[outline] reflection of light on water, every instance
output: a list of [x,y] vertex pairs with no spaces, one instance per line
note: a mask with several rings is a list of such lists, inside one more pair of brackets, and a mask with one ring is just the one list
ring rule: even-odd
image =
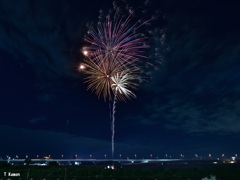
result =
[[107,169],[114,169],[114,166],[109,166],[108,164]]
[[208,177],[201,178],[201,180],[216,180],[216,176],[212,175],[211,174],[209,179]]
[[73,163],[76,165],[80,165],[80,163],[78,162]]

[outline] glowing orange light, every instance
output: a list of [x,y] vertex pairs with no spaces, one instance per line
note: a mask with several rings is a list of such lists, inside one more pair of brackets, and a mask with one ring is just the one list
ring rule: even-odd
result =
[[85,65],[81,64],[79,67],[80,70],[84,70],[86,68]]
[[88,51],[86,50],[84,50],[83,53],[86,57],[88,55]]

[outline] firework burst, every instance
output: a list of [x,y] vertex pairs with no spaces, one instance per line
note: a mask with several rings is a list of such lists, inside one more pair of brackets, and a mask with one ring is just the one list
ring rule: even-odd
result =
[[[148,58],[143,55],[144,50],[148,47],[145,42],[146,38],[140,34],[135,32],[138,28],[149,21],[138,21],[131,26],[131,19],[132,13],[125,19],[124,19],[117,15],[116,13],[112,19],[110,15],[106,16],[106,21],[101,23],[99,22],[95,30],[92,26],[89,31],[88,35],[84,40],[90,45],[83,47],[82,52],[86,57],[85,63],[88,67],[85,72],[88,75],[85,80],[88,85],[88,89],[92,90],[99,98],[102,96],[106,102],[107,98],[112,99],[113,95],[116,92],[112,88],[116,87],[111,85],[120,78],[125,77],[120,81],[124,81],[124,87],[136,87],[136,83],[130,83],[126,79],[131,77],[131,80],[135,79],[139,79],[137,74],[139,74],[141,70],[139,62],[139,58]],[[134,96],[127,91],[121,91],[117,97],[118,100],[122,100],[124,101],[129,98]],[[128,73],[124,77],[123,73]]]
[[144,43],[144,38],[140,37],[135,31],[136,24],[129,27],[130,16],[124,21],[118,17],[113,23],[110,19],[109,15],[105,24],[98,24],[97,31],[92,30],[90,36],[85,39],[90,45],[89,47],[85,47],[83,53],[86,57],[84,67],[85,67],[84,72],[87,76],[86,75],[85,81],[88,85],[88,89],[92,90],[99,98],[103,96],[104,100],[110,99],[109,100],[113,99],[112,116],[112,121],[111,125],[112,133],[112,157],[114,157],[114,145],[115,123],[116,104],[117,100],[124,101],[132,97],[136,97],[134,93],[130,90],[137,87],[136,79],[138,79],[138,74],[140,69],[137,63],[140,57],[146,57],[142,55],[143,49],[148,48]]
[[[136,86],[136,83],[130,82],[132,80],[138,76],[134,75],[133,72],[137,72],[132,70],[132,74],[129,69],[127,70],[125,65],[121,64],[117,61],[113,61],[107,57],[102,63],[101,59],[96,59],[95,57],[95,61],[92,61],[92,60],[88,58],[84,63],[85,63],[84,68],[85,66],[84,72],[87,76],[86,75],[85,81],[88,85],[88,89],[95,93],[98,97],[98,98],[103,97],[106,102],[107,99],[112,99],[113,93],[114,95],[116,91],[120,91],[119,95],[116,97],[120,100],[124,100],[125,98],[123,97],[130,98],[128,97],[133,95],[128,91],[124,91],[124,88],[127,89],[127,87]],[[129,73],[127,74],[123,74],[127,72]]]
[[112,59],[116,60],[120,63],[129,66],[134,65],[138,62],[139,58],[147,58],[143,55],[144,49],[149,48],[145,43],[146,37],[142,36],[135,31],[145,23],[149,21],[145,21],[140,24],[138,22],[131,25],[130,24],[132,13],[124,20],[117,15],[116,15],[111,19],[110,15],[107,15],[106,22],[102,23],[98,23],[96,30],[92,27],[89,31],[89,36],[85,38],[85,41],[90,44],[88,47],[83,47],[89,52],[88,55],[93,61],[100,56],[101,58],[106,56]]
[[136,32],[141,26],[149,21],[138,21],[132,24],[131,19],[133,13],[132,13],[124,19],[116,14],[112,17],[108,15],[105,21],[98,23],[96,29],[92,27],[89,31],[88,36],[84,39],[88,44],[88,46],[83,47],[82,51],[86,58],[84,61],[83,71],[86,74],[85,81],[88,85],[88,89],[95,93],[99,98],[102,96],[104,100],[113,100],[112,109],[110,107],[110,117],[112,121],[111,125],[112,133],[112,157],[114,157],[114,144],[115,124],[116,102],[119,101],[125,101],[131,98],[136,98],[136,97],[132,90],[136,89],[140,79],[139,75],[141,71],[140,60],[147,57],[143,54],[146,48],[148,48],[145,42],[147,38]]
[[134,74],[135,70],[133,69],[127,69],[129,70],[124,70],[118,73],[117,73],[111,77],[112,82],[113,82],[111,86],[112,89],[114,94],[118,96],[116,98],[120,101],[125,101],[126,99],[130,99],[131,97],[136,98],[136,95],[128,88],[135,89],[139,85],[135,82],[138,77],[137,74]]

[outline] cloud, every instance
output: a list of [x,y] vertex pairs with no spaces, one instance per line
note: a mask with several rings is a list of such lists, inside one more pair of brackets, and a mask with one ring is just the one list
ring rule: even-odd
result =
[[47,120],[48,119],[44,116],[37,116],[33,118],[28,121],[33,124],[34,124],[42,122],[46,122]]
[[[99,149],[104,149],[104,147],[108,146],[109,142],[103,140],[85,137],[77,136],[70,134],[62,132],[57,132],[46,130],[34,130],[23,128],[14,127],[10,126],[0,125],[1,132],[0,135],[1,142],[4,144],[4,150],[6,153],[19,154],[27,153],[32,154],[46,153],[59,154],[56,152],[62,153],[71,157],[72,154],[76,153],[80,153],[83,155],[87,153],[93,153],[97,154]],[[11,143],[14,143],[14,147],[19,147],[16,149],[12,149]],[[3,153],[3,149],[0,151]],[[41,154],[44,155],[46,154]]]
[[[239,59],[240,55],[240,44],[236,37],[239,26],[223,17],[224,13],[218,11],[212,16],[215,18],[208,18],[212,14],[212,10],[208,9],[203,13],[200,7],[206,3],[190,4],[185,7],[185,3],[180,3],[176,7],[172,1],[169,5],[175,10],[168,19],[167,34],[167,43],[170,47],[171,51],[167,56],[161,70],[149,84],[149,86],[144,87],[142,95],[150,97],[138,114],[126,118],[133,119],[140,124],[154,126],[156,125],[163,126],[167,129],[181,130],[187,133],[240,133],[240,117],[238,105],[240,98],[239,94],[240,86],[240,72],[238,68],[240,65]],[[229,28],[221,27],[225,22]],[[220,9],[225,6],[221,6]]]
[[218,96],[218,94],[214,95],[213,93],[207,97],[204,94],[208,92],[203,92],[203,94],[196,94],[190,93],[190,95],[179,92],[180,94],[175,93],[169,94],[166,101],[162,103],[159,98],[154,100],[150,103],[145,106],[145,111],[150,115],[144,115],[140,113],[135,116],[128,116],[127,119],[133,120],[139,124],[153,126],[159,125],[157,126],[163,125],[167,129],[179,130],[183,131],[187,133],[216,133],[220,134],[239,133],[240,131],[240,123],[239,119],[240,115],[240,99],[238,98],[235,99],[231,98],[231,94],[226,93],[224,98]]
[[[186,104],[188,105],[173,108],[172,112],[167,115],[166,128],[173,129],[181,129],[188,133],[204,133],[208,132],[213,133],[239,133],[240,131],[239,112],[239,107],[232,108],[231,105],[226,104],[213,104],[209,107],[200,106],[195,104],[190,104]],[[235,104],[239,104],[239,101],[236,101]]]
[[[150,97],[148,101],[145,104],[142,111],[135,115],[127,118],[128,119],[132,119],[141,124],[146,125],[164,125],[164,127],[168,129],[181,130],[187,133],[204,133],[208,132],[213,133],[240,133],[240,121],[239,106],[240,98],[239,94],[240,86],[240,74],[238,68],[240,64],[237,58],[240,56],[240,44],[234,44],[231,49],[226,49],[224,44],[222,45],[214,46],[210,43],[206,42],[205,46],[209,48],[214,47],[212,50],[215,55],[210,58],[208,51],[204,50],[208,48],[199,49],[198,51],[191,50],[191,42],[189,42],[189,46],[185,51],[189,48],[191,52],[181,58],[181,54],[178,49],[177,52],[173,52],[170,63],[164,73],[160,74],[156,82],[152,83],[149,89],[144,89],[144,95]],[[196,35],[191,38],[187,38],[189,41],[196,41]],[[187,39],[185,44],[188,44]]]
[[42,1],[34,1],[26,0],[21,2],[3,1],[0,2],[0,9],[1,13],[0,18],[0,40],[1,38],[0,47],[1,54],[7,54],[9,58],[5,61],[10,61],[16,66],[28,72],[32,72],[32,77],[35,81],[35,88],[42,91],[42,99],[46,99],[45,93],[51,93],[60,89],[63,78],[77,78],[76,68],[77,64],[76,57],[78,53],[79,44],[81,43],[87,17],[82,10],[82,4],[76,1],[69,3],[60,0],[57,4],[54,1],[50,2],[44,0]]
[[[0,155],[11,155],[9,156],[21,155],[23,156],[27,154],[31,157],[38,155],[43,156],[51,154],[53,158],[59,158],[63,153],[65,157],[71,158],[73,154],[78,154],[78,157],[83,158],[88,158],[90,153],[91,154],[96,157],[101,158],[106,154],[109,156],[111,153],[110,151],[111,147],[110,140],[104,140],[100,139],[74,135],[64,132],[58,132],[47,130],[35,130],[24,128],[2,125],[0,125],[0,138],[1,144],[4,144],[4,149],[0,149]],[[128,152],[128,155],[132,155],[135,153],[141,154],[140,153],[144,152],[148,154],[152,152],[157,152],[157,150],[151,146],[146,145],[146,143],[135,142],[115,142],[116,154],[117,157],[120,153],[124,158]],[[163,145],[158,144],[158,147],[160,150]],[[15,148],[13,149],[13,143]]]

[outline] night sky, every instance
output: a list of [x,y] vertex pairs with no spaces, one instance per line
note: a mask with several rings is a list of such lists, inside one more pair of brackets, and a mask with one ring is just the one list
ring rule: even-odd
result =
[[[162,33],[160,37],[149,37],[150,49],[147,53],[150,58],[142,61],[154,61],[161,62],[158,66],[148,67],[146,72],[152,76],[147,82],[143,82],[136,92],[137,98],[126,102],[117,102],[115,141],[116,139],[115,156],[132,157],[136,154],[139,158],[151,156],[162,158],[167,154],[177,158],[182,154],[189,158],[196,154],[207,157],[209,153],[214,157],[219,157],[222,153],[229,157],[240,153],[240,37],[239,10],[240,4],[235,1],[173,1],[166,0],[157,2],[146,1],[145,6],[152,7],[160,14],[159,20],[152,31],[157,30]],[[91,21],[97,22],[100,9],[107,10],[112,7],[112,1],[93,0],[89,1],[41,0],[25,0],[19,1],[9,0],[0,2],[0,152],[0,158],[6,155],[24,157],[28,155],[32,157],[50,155],[54,158],[67,157],[77,154],[79,158],[87,158],[91,153],[93,157],[103,158],[105,154],[110,158],[111,152],[111,134],[108,104],[89,91],[84,83],[84,75],[77,70],[82,58],[81,49],[84,45],[84,36],[87,32],[86,24]],[[129,0],[129,4],[137,4]]]

